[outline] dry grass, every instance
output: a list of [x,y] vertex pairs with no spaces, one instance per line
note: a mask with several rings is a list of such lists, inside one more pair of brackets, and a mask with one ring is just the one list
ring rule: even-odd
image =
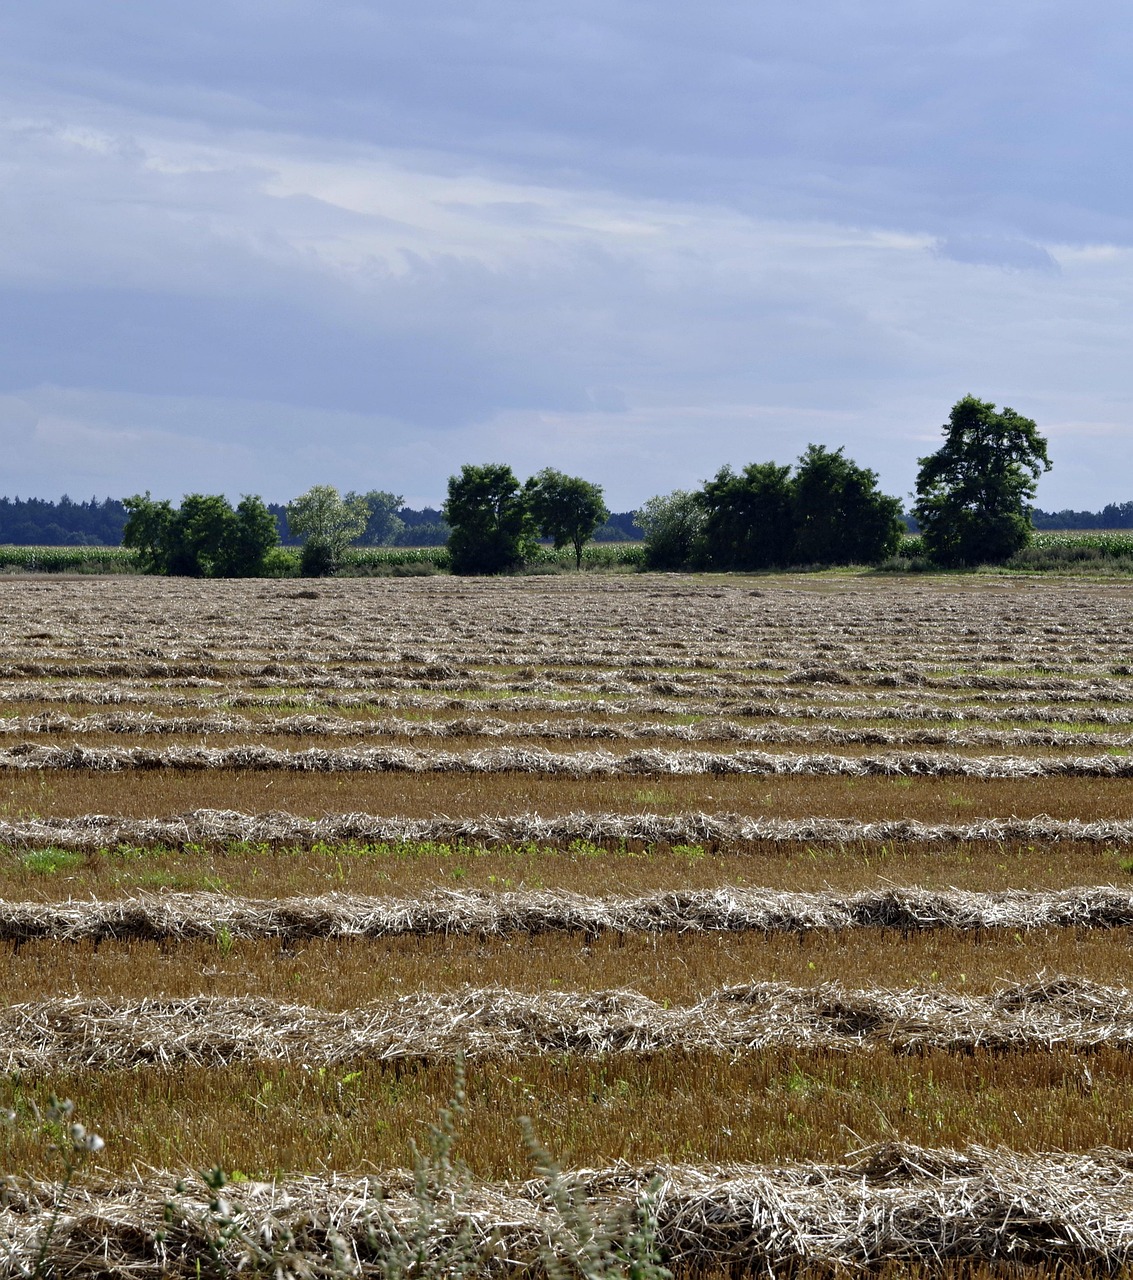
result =
[[333,843],[318,845],[215,843],[187,848],[114,844],[105,840],[84,852],[49,846],[0,851],[0,899],[49,902],[65,899],[116,898],[141,892],[202,891],[250,897],[313,897],[331,892],[426,897],[444,887],[492,893],[552,889],[592,896],[595,890],[634,897],[668,891],[705,891],[728,887],[847,893],[902,884],[940,890],[999,891],[1023,883],[1038,891],[1117,882],[1123,890],[1131,885],[1127,849],[1098,841],[1005,841],[1001,843],[897,840],[841,843],[772,842],[724,845],[709,853],[710,844],[571,843],[487,844],[460,840],[394,843]]
[[[902,1140],[955,1146],[977,1141],[1025,1149],[1085,1150],[1101,1144],[1133,1148],[1133,1114],[1126,1104],[1133,1084],[1133,1054],[1104,1047],[1086,1057],[1067,1050],[957,1054],[933,1049],[915,1058],[883,1051],[870,1054],[778,1049],[739,1055],[700,1052],[618,1056],[601,1060],[560,1054],[478,1061],[469,1068],[469,1110],[461,1150],[474,1170],[483,1177],[514,1178],[529,1174],[515,1117],[530,1115],[543,1141],[570,1166],[602,1164],[614,1157],[645,1165],[668,1159],[710,1164],[727,1160],[829,1159],[872,1141]],[[99,1161],[112,1175],[132,1177],[137,1168],[201,1169],[216,1163],[257,1177],[318,1170],[371,1171],[404,1165],[410,1137],[420,1139],[452,1092],[452,1066],[363,1062],[324,1071],[296,1064],[238,1063],[226,1068],[143,1066],[131,1071],[53,1072],[43,1086],[75,1100],[80,1115],[108,1141]],[[0,1138],[0,1164],[36,1176],[51,1176],[51,1156],[18,1130]],[[29,1081],[0,1080],[0,1106],[26,1109]]]
[[1099,886],[1053,891],[1015,890],[993,893],[892,886],[853,893],[780,891],[731,885],[705,892],[681,888],[639,897],[592,897],[552,890],[482,892],[451,890],[410,898],[332,894],[316,897],[249,899],[215,893],[147,895],[111,901],[0,902],[0,941],[123,942],[146,940],[170,945],[195,940],[272,940],[285,944],[314,939],[463,936],[484,942],[491,938],[562,933],[593,939],[607,933],[664,935],[697,933],[842,934],[855,929],[896,931],[905,934],[943,930],[958,932],[1117,929],[1133,928],[1133,892]]
[[[123,741],[139,740],[184,747],[236,739],[258,746],[267,738],[275,749],[293,752],[324,748],[328,741],[363,748],[378,742],[396,744],[444,741],[452,750],[471,751],[488,744],[516,747],[544,744],[602,742],[606,750],[625,753],[642,744],[751,744],[785,746],[834,746],[853,755],[878,747],[946,747],[952,751],[977,754],[996,749],[1028,747],[1034,755],[1098,748],[1121,752],[1133,747],[1133,732],[1044,726],[1038,719],[1031,727],[991,728],[978,724],[939,728],[917,723],[888,726],[878,723],[856,727],[769,718],[758,723],[708,716],[691,723],[607,717],[535,718],[536,713],[515,713],[507,718],[480,716],[409,718],[331,715],[273,715],[269,710],[257,717],[206,711],[169,717],[151,712],[69,714],[40,707],[19,709],[24,713],[0,717],[0,736],[68,748],[79,738],[84,748],[119,747]],[[877,719],[896,708],[859,708],[863,720],[871,709]],[[816,707],[787,708],[799,716]]]
[[682,934],[665,936],[605,934],[592,939],[564,934],[492,938],[434,935],[393,938],[280,941],[188,940],[173,946],[160,941],[54,943],[43,941],[3,947],[6,997],[11,1001],[40,1001],[71,994],[93,998],[139,1000],[153,995],[185,1000],[196,995],[265,998],[338,1010],[415,991],[454,992],[477,984],[512,988],[523,992],[603,990],[627,983],[656,1001],[690,1005],[721,986],[771,980],[804,986],[839,981],[855,986],[922,987],[926,990],[987,993],[1007,980],[1026,981],[1040,973],[1065,973],[1096,982],[1133,985],[1133,943],[1128,932],[1055,929],[1028,933],[995,929],[974,934],[944,930],[904,935],[897,931],[866,931],[837,934]]
[[753,776],[667,777],[647,784],[618,778],[583,780],[527,774],[309,774],[263,770],[188,771],[158,770],[112,774],[76,769],[61,776],[34,772],[0,776],[0,816],[70,817],[97,813],[136,818],[163,816],[202,808],[239,810],[258,815],[280,809],[313,817],[334,813],[366,813],[406,818],[473,817],[533,812],[549,816],[586,812],[667,814],[710,811],[787,819],[832,818],[866,821],[911,819],[931,823],[953,823],[985,818],[1133,819],[1133,789],[1121,778],[993,779],[978,778]]
[[506,746],[460,751],[389,746],[317,747],[296,751],[259,744],[219,747],[171,744],[154,747],[101,747],[75,744],[66,746],[26,743],[0,751],[0,772],[35,772],[78,771],[124,773],[161,771],[199,773],[251,771],[279,773],[533,775],[574,780],[603,778],[848,777],[932,778],[998,780],[1133,778],[1133,758],[1122,755],[964,755],[954,752],[888,752],[883,754],[775,753],[740,750],[725,752],[662,749],[553,751],[539,746]]

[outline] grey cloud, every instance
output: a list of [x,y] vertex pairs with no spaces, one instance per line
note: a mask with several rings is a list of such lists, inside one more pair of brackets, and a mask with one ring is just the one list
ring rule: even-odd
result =
[[1060,269],[1057,262],[1043,246],[1020,238],[989,235],[957,235],[939,241],[934,250],[939,256],[959,263],[1058,274]]

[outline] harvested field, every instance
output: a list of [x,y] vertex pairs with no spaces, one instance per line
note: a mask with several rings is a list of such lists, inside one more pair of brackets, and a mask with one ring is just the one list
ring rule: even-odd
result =
[[[641,1167],[677,1160],[706,1166],[725,1161],[836,1160],[870,1142],[902,1140],[956,1146],[977,1142],[1014,1149],[1084,1151],[1096,1146],[1133,1147],[1133,1121],[1126,1102],[1133,1083],[1133,1054],[1104,1046],[1084,1054],[1070,1049],[902,1053],[883,1048],[852,1050],[767,1049],[743,1054],[671,1051],[596,1057],[561,1054],[479,1058],[470,1064],[459,1152],[478,1177],[508,1179],[531,1176],[517,1115],[531,1118],[542,1140],[570,1167],[594,1166],[608,1150]],[[134,1179],[138,1168],[207,1169],[217,1162],[255,1178],[284,1178],[298,1170],[363,1174],[405,1168],[408,1139],[423,1142],[454,1087],[452,1064],[396,1059],[388,1062],[360,1061],[322,1069],[292,1062],[239,1061],[225,1067],[151,1064],[123,1070],[56,1071],[51,1081],[76,1101],[83,1121],[98,1115],[98,1131],[108,1142],[98,1161],[104,1180]],[[52,1179],[58,1166],[27,1125],[6,1143],[25,1174]],[[18,1109],[25,1095],[6,1078],[0,1080],[0,1106]]]
[[[1092,1149],[1133,1146],[1133,628],[1133,583],[859,577],[713,578],[590,575],[507,581],[360,579],[316,583],[0,580],[0,939],[7,975],[0,1015],[0,1105],[16,1115],[0,1139],[0,1167],[53,1177],[30,1103],[68,1093],[108,1142],[62,1220],[60,1257],[92,1271],[195,1275],[194,1227],[159,1247],[133,1170],[228,1167],[266,1178],[320,1175],[273,1189],[244,1182],[254,1214],[314,1207],[321,1216],[305,1237],[324,1253],[331,1217],[362,1239],[359,1174],[396,1167],[451,1093],[454,1054],[470,1059],[464,1149],[477,1178],[475,1222],[520,1260],[551,1211],[531,1187],[514,1117],[526,1113],[568,1165],[621,1171],[584,1175],[596,1206],[640,1194],[651,1167],[666,1180],[658,1217],[669,1264],[699,1276],[754,1270],[921,1265],[1124,1264],[1133,1235],[1128,1155]],[[47,1187],[27,1212],[0,1209],[0,1231],[26,1250],[55,1194]],[[390,1212],[409,1212],[394,1174]],[[869,1142],[898,1143],[831,1165]]]

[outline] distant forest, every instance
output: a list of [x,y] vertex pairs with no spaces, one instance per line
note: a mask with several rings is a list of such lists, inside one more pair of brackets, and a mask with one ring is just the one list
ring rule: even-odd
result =
[[1064,509],[1057,512],[1047,512],[1037,508],[1032,511],[1032,522],[1035,529],[1052,530],[1089,529],[1124,529],[1133,528],[1133,501],[1118,504],[1110,503],[1098,512]]
[[[31,546],[119,546],[127,514],[121,502],[114,499],[74,501],[65,494],[58,502],[42,499],[0,498],[0,544]],[[429,507],[418,510],[404,506],[396,512],[404,526],[393,538],[393,546],[438,546],[446,543],[450,531],[439,510]],[[635,512],[613,513],[606,523],[595,531],[594,541],[641,541],[645,534],[634,522]],[[269,503],[268,508],[278,521],[282,545],[297,545],[300,540],[289,533],[285,504]]]

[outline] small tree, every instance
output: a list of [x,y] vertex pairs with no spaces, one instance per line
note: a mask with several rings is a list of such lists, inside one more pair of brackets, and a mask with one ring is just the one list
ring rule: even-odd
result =
[[364,533],[370,518],[370,509],[365,499],[353,494],[343,498],[334,486],[316,485],[287,506],[288,527],[293,534],[304,538],[300,571],[307,577],[326,576],[337,571],[347,546]]
[[1051,468],[1045,438],[1039,434],[1035,422],[1006,407],[997,413],[995,405],[968,395],[953,405],[948,424],[943,428],[946,443],[935,453],[920,459],[913,513],[923,532],[925,548],[932,559],[945,566],[1003,562],[1026,546],[1032,534],[1029,506],[1038,476]]
[[576,569],[581,569],[582,549],[597,527],[608,518],[609,513],[604,503],[602,487],[578,477],[573,477],[551,468],[545,468],[527,482],[525,489],[532,517],[541,535],[552,539],[557,551],[569,545],[573,546],[576,558]]
[[758,570],[786,564],[791,557],[794,533],[790,468],[769,462],[749,465],[739,475],[728,466],[723,467],[714,479],[706,482],[699,496],[705,514],[704,535],[707,562],[711,567],[721,569]]
[[658,495],[648,500],[635,516],[636,522],[645,532],[645,554],[647,567],[657,569],[678,569],[688,567],[702,558],[704,553],[705,512],[698,493],[684,490],[676,490],[666,495]]
[[493,574],[517,570],[535,549],[534,526],[525,496],[511,468],[505,464],[463,465],[460,475],[449,477],[447,498],[441,511],[452,530],[448,542],[451,570],[458,574]]
[[832,451],[824,446],[811,444],[800,458],[792,483],[795,536],[793,558],[796,563],[865,564],[877,562],[895,553],[903,527],[900,501],[877,490],[877,474],[845,457],[842,448]]

